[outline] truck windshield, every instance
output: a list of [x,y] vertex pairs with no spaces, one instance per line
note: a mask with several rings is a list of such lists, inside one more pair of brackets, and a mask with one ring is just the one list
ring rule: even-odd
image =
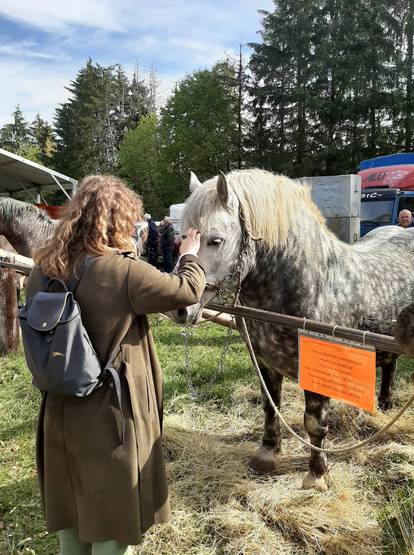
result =
[[368,201],[361,203],[361,223],[390,223],[392,218],[392,211],[394,202],[392,198],[388,200]]

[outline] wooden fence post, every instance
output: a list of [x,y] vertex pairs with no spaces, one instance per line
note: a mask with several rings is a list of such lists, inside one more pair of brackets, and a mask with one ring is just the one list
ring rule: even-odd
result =
[[[17,301],[16,278],[16,271],[12,268],[8,268],[0,267],[0,356],[3,356],[12,351],[17,351],[19,344],[19,335],[18,312]],[[15,261],[13,256],[3,257],[3,255],[0,259],[5,262],[14,263]]]

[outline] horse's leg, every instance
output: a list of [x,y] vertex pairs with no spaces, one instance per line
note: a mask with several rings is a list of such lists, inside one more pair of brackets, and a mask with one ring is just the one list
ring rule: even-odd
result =
[[390,355],[390,357],[385,359],[382,363],[382,374],[380,391],[378,397],[378,405],[380,409],[385,411],[392,407],[393,384],[393,380],[396,367],[396,359],[394,355]]
[[[323,447],[325,437],[328,431],[328,417],[330,398],[314,393],[305,390],[305,400],[306,406],[304,418],[304,424],[309,436],[311,444],[317,447]],[[311,454],[309,464],[310,469],[303,481],[303,487],[307,489],[313,488],[319,491],[327,491],[330,484],[326,454],[311,449]]]
[[[281,446],[281,436],[279,419],[271,405],[263,389],[262,390],[262,403],[265,414],[265,424],[262,445],[249,460],[249,467],[254,471],[261,474],[274,472],[276,468],[276,454],[280,452]],[[281,392],[283,376],[275,371],[269,378],[269,371],[264,366],[259,366],[273,401],[278,408],[280,407],[281,397]]]

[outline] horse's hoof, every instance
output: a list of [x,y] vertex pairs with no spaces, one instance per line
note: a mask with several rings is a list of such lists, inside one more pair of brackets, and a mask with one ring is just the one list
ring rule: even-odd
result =
[[378,408],[382,411],[386,412],[388,410],[392,408],[393,404],[393,400],[391,399],[379,399],[378,402]]
[[261,474],[270,474],[276,472],[276,457],[275,453],[272,449],[268,449],[262,446],[256,452],[249,460],[248,465],[250,469],[256,473]]
[[327,473],[317,478],[310,470],[303,480],[302,485],[303,489],[314,489],[320,492],[327,492],[330,486],[330,481],[329,474]]

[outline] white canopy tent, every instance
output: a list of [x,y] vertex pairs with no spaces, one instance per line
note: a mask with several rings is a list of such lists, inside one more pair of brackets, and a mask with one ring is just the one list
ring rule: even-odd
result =
[[36,202],[40,202],[42,192],[51,191],[62,190],[68,198],[75,192],[77,185],[76,180],[46,167],[0,148],[0,196],[6,196],[18,198],[26,193],[32,193],[36,199]]

